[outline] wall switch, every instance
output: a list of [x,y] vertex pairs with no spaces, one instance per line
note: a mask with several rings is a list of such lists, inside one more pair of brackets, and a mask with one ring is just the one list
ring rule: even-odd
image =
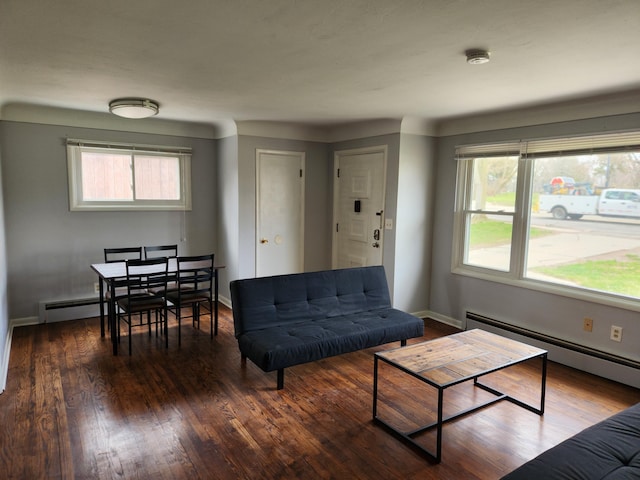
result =
[[621,342],[622,336],[622,331],[623,331],[622,327],[621,327],[613,325],[612,324],[611,329],[610,339],[614,341]]
[[100,289],[99,291],[99,283],[97,282],[95,283],[94,284],[94,293],[99,293]]
[[593,319],[586,317],[585,316],[583,326],[583,330],[587,332],[592,332],[593,328]]
[[388,230],[392,230],[393,228],[393,220],[389,218],[385,218],[385,229]]

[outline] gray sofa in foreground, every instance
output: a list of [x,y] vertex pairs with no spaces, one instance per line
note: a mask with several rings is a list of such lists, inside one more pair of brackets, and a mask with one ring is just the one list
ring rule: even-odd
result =
[[541,454],[504,477],[503,480],[623,480],[640,479],[640,403],[588,428]]
[[392,308],[385,273],[382,266],[372,266],[237,280],[230,283],[235,333],[243,360],[248,358],[266,372],[277,371],[277,388],[282,389],[284,385],[284,368],[399,340],[406,345],[406,339],[423,336],[424,324],[422,319],[396,309]]

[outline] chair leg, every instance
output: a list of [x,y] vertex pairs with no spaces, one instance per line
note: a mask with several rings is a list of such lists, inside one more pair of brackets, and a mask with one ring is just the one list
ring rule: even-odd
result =
[[165,346],[168,350],[169,343],[168,345],[168,310],[165,304],[164,312],[163,310],[164,316],[164,324],[165,342]]
[[179,306],[176,309],[176,314],[178,322],[178,341],[179,347],[181,344],[181,310]]
[[209,300],[209,307],[211,323],[211,339],[213,339],[214,334],[217,335],[218,333],[218,319],[214,312],[213,305],[211,300]]

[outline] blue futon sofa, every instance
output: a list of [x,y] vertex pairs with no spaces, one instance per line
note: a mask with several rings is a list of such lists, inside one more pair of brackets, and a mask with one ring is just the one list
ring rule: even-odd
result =
[[400,340],[404,346],[407,339],[423,336],[424,322],[419,318],[391,307],[390,298],[385,273],[382,266],[372,266],[237,280],[230,283],[235,333],[243,360],[248,358],[266,372],[277,371],[277,388],[282,389],[284,385],[284,368],[336,355]]
[[623,480],[640,479],[640,402],[634,406],[588,428],[541,454],[504,477],[503,480]]

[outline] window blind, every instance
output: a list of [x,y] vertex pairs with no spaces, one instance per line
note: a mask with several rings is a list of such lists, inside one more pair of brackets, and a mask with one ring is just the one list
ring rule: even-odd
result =
[[640,132],[627,132],[621,133],[548,139],[527,141],[523,151],[523,158],[531,159],[537,158],[584,155],[633,151],[640,151]]
[[457,146],[455,152],[455,160],[467,160],[477,158],[502,157],[509,156],[519,156],[521,153],[521,142],[510,142],[508,143],[486,144]]
[[554,138],[535,140],[524,140],[516,142],[457,146],[455,152],[455,160],[467,160],[475,158],[481,158],[511,156],[520,156],[525,159],[545,158],[565,156],[571,156],[623,152],[640,152],[640,131],[583,136]]
[[67,146],[74,146],[90,148],[111,149],[118,150],[135,151],[141,153],[165,153],[182,155],[180,154],[191,154],[193,150],[189,147],[177,146],[165,146],[137,144],[110,142],[105,142],[89,140],[71,139],[69,138],[66,140]]

